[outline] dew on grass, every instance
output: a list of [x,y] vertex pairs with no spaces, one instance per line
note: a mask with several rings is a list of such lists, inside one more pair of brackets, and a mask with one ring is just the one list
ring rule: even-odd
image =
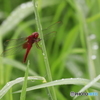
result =
[[10,85],[8,81],[7,86],[9,86]]
[[66,79],[62,79],[60,80],[64,80]]
[[[79,80],[81,78],[75,78]],[[72,79],[73,79],[73,78],[72,77]]]
[[92,57],[91,57],[93,60],[96,59],[96,55],[92,55]]
[[54,82],[57,82],[59,80],[54,80]]
[[44,52],[43,54],[42,52],[43,56],[45,56]]
[[97,50],[99,47],[97,43],[95,43],[92,47],[92,49]]
[[47,58],[44,52],[42,53],[44,57],[44,59],[48,59]]
[[92,34],[88,37],[92,40],[96,38],[96,35],[94,34]]
[[91,45],[91,51],[92,55],[91,53],[91,59],[94,60],[97,58],[97,51],[99,48],[98,43],[96,41],[96,35],[95,34],[91,34],[89,37]]

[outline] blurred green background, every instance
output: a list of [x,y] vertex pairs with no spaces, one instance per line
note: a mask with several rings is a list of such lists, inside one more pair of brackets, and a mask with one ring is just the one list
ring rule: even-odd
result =
[[[100,52],[99,48],[100,42],[100,0],[46,0],[38,0],[38,4],[37,5],[39,12],[41,22],[43,29],[50,27],[45,31],[43,31],[44,34],[49,33],[49,32],[53,34],[48,35],[50,34],[45,35],[45,43],[49,61],[50,65],[51,72],[53,80],[56,80],[66,78],[78,78],[93,79],[98,75],[100,74]],[[6,47],[4,46],[4,42],[8,39],[16,39],[22,37],[26,37],[30,35],[34,32],[37,31],[37,28],[35,20],[34,10],[33,6],[32,1],[28,0],[0,0],[0,54],[6,49],[10,47],[10,45],[15,45],[15,43],[13,42],[6,45]],[[25,72],[26,63],[22,63],[24,53],[22,50],[18,50],[16,54],[12,56],[0,57],[0,89],[8,82],[15,79],[19,77],[23,77]],[[46,78],[46,73],[43,56],[41,50],[37,49],[35,45],[34,45],[28,57],[28,60],[30,60],[30,70],[29,75],[35,75],[42,76]],[[55,87],[57,98],[59,100],[72,100],[72,97],[70,97],[70,91],[74,91],[78,92],[83,86],[75,85],[63,85],[61,86],[57,86]],[[26,100],[48,100],[48,96],[46,92],[46,91],[45,87],[44,89],[35,90],[33,91],[27,92],[27,96]],[[10,100],[11,96],[13,96],[12,100],[18,100],[20,96],[20,94],[11,94],[11,91],[10,94],[6,94],[2,99],[3,100]],[[83,96],[78,99],[79,100],[99,100],[99,95],[97,98],[93,97],[91,97],[91,99],[87,96]],[[17,91],[17,90],[21,89],[22,84],[20,84],[13,87],[13,91]],[[35,85],[40,84],[37,82],[29,82],[29,85]],[[61,23],[50,26],[54,23],[58,22],[59,20]],[[51,32],[56,31],[56,34]],[[7,52],[12,54],[12,51]],[[94,91],[91,89],[87,90],[90,91]],[[17,48],[15,48],[15,52]]]

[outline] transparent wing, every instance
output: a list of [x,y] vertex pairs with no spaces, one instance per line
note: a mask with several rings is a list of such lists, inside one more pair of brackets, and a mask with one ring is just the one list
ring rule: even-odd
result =
[[44,37],[45,41],[53,37],[55,37],[57,32],[55,31],[54,31],[44,34]]
[[24,36],[23,38],[15,39],[10,39],[5,41],[3,45],[4,45],[4,47],[10,46],[8,47],[11,47],[9,48],[14,47],[18,45],[23,44],[26,40],[25,41],[26,38]]
[[4,42],[4,50],[0,55],[0,56],[4,57],[5,56],[9,56],[19,53],[24,50],[22,47],[25,42],[26,42],[25,38],[21,38],[17,39],[13,39],[7,40]]
[[21,45],[17,45],[17,46],[6,49],[0,54],[1,57],[11,56],[16,54],[20,54],[22,52],[26,50],[24,48],[23,50],[22,43]]
[[57,28],[61,27],[59,26],[63,24],[61,23],[63,22],[59,21],[55,23],[54,23],[46,28],[43,29],[43,34],[44,32],[43,36],[44,34],[44,39],[47,40],[49,38],[56,36],[57,30]]
[[56,22],[47,27],[42,30],[43,32],[48,31],[50,32],[50,29],[52,31],[56,31],[54,30],[62,24],[62,23],[63,22],[60,21]]

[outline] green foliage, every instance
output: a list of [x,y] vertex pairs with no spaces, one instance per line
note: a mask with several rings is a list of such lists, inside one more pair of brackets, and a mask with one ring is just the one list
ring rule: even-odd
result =
[[[22,37],[26,37],[30,35],[34,32],[39,30],[39,32],[44,34],[45,39],[42,39],[39,45],[43,49],[45,54],[47,52],[46,56],[37,48],[33,44],[33,47],[29,55],[27,60],[30,60],[30,64],[29,75],[33,75],[27,79],[32,81],[27,81],[27,88],[28,92],[26,94],[26,100],[48,100],[48,91],[47,94],[45,89],[51,86],[55,86],[55,91],[56,95],[52,94],[57,97],[57,100],[70,100],[74,99],[70,95],[70,91],[79,92],[77,91],[84,92],[82,91],[89,92],[97,92],[99,96],[79,96],[76,100],[100,100],[99,94],[100,88],[99,82],[97,82],[100,78],[100,52],[99,48],[100,42],[100,12],[99,14],[100,8],[100,0],[36,0],[37,13],[39,14],[39,18],[37,19],[34,12],[34,6],[32,1],[24,0],[9,0],[11,1],[4,0],[0,0],[0,53],[11,46],[16,45],[16,41],[14,42],[9,42],[5,48],[4,42],[9,39],[16,39]],[[14,48],[13,52],[17,52],[15,55],[2,57],[0,55],[0,96],[1,100],[18,100],[20,97],[20,95],[16,93],[12,93],[22,89],[22,84],[16,84],[22,82],[25,78],[19,78],[24,76],[27,63],[22,63],[24,52],[18,48]],[[60,25],[54,25],[50,27],[49,26],[59,21],[61,21]],[[11,54],[12,50],[5,54],[7,55]],[[44,62],[45,57],[49,61]],[[41,22],[42,29],[39,26]],[[40,23],[36,27],[36,23]],[[17,41],[17,45],[21,42]],[[49,28],[47,30],[43,30],[43,29]],[[41,42],[46,44],[42,45]],[[40,33],[40,38],[42,36]],[[51,32],[56,31],[55,33]],[[48,33],[52,33],[49,35]],[[46,79],[44,83],[44,79]],[[46,81],[47,79],[47,83],[45,83]],[[19,51],[16,50],[19,49]]]

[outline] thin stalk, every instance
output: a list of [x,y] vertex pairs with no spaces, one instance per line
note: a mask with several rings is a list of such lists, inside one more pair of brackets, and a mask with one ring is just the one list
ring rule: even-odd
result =
[[[41,22],[40,21],[39,14],[37,9],[37,5],[38,5],[36,1],[37,0],[32,0],[33,2],[34,9],[36,22],[38,29],[39,35],[40,33],[40,38],[42,39],[41,43],[42,47],[44,60],[46,68],[47,77],[47,81],[50,81],[48,82],[52,81],[52,78],[50,68],[47,54],[45,45],[43,36]],[[56,97],[54,88],[53,85],[50,89],[52,93],[52,95],[51,99],[53,100],[57,100]]]
[[29,64],[30,64],[28,60],[27,67],[25,73],[24,80],[22,88],[21,97],[20,95],[20,100],[25,100],[26,98],[26,94],[27,82],[29,69]]
[[[93,59],[90,57],[92,57],[91,44],[90,40],[89,39],[89,34],[88,25],[87,25],[85,16],[82,12],[82,8],[79,6],[78,2],[76,2],[76,6],[77,8],[76,9],[78,13],[80,16],[79,21],[81,25],[82,30],[81,28],[81,30],[85,33],[82,35],[84,35],[86,43],[86,45],[85,49],[88,49],[87,50],[86,54],[87,58],[87,62],[89,75],[90,79],[94,79],[96,75],[95,66]],[[88,48],[86,48],[86,47],[87,47]]]
[[[4,84],[4,69],[2,59],[2,57],[0,57],[0,90],[1,88]],[[0,35],[0,53],[1,53],[3,48],[2,47],[2,37]]]

